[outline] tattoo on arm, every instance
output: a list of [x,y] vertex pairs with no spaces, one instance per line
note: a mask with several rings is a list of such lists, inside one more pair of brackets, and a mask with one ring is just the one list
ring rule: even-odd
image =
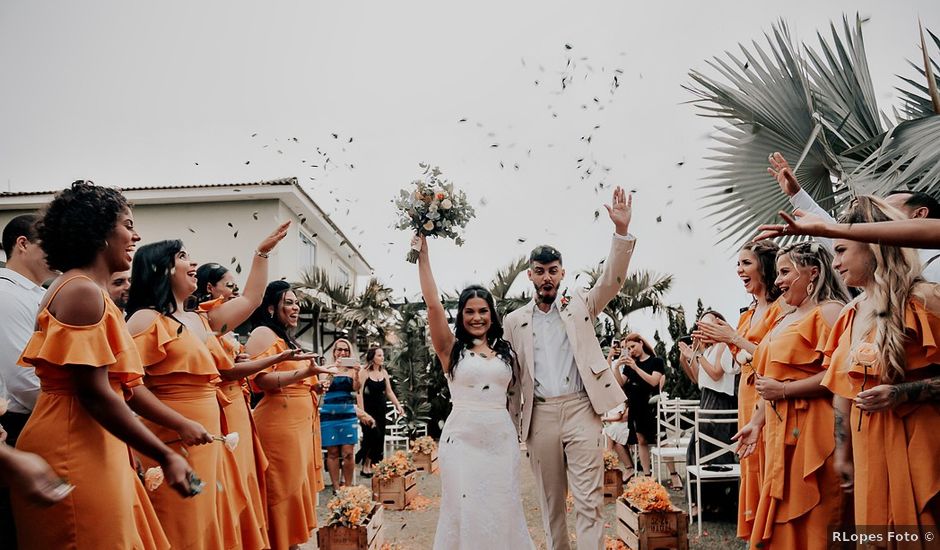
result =
[[897,393],[898,401],[917,402],[940,401],[940,376],[932,378],[918,381],[901,383],[892,388],[892,394]]
[[842,447],[845,443],[846,438],[845,427],[845,417],[841,411],[837,410],[834,413],[835,422],[834,423],[836,447]]

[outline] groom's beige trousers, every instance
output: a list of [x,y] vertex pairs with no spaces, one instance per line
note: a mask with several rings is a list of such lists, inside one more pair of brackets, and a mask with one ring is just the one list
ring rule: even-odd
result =
[[526,443],[530,461],[543,507],[542,514],[549,547],[554,550],[570,550],[569,535],[566,522],[566,498],[569,484],[574,502],[578,550],[603,550],[603,453],[602,424],[585,391],[574,394],[551,398],[536,398],[533,407],[530,434]]

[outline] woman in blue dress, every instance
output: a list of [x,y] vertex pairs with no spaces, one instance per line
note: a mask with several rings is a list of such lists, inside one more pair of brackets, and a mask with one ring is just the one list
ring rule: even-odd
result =
[[[357,402],[360,384],[358,374],[360,366],[344,366],[340,360],[351,357],[352,351],[351,343],[345,339],[339,339],[334,342],[332,355],[337,374],[332,377],[327,390],[322,397],[320,407],[320,416],[322,445],[327,451],[326,465],[333,484],[334,491],[340,487],[352,485],[354,466],[354,449],[358,441],[358,424],[360,420],[367,425],[374,425],[374,419],[363,412],[361,404]],[[340,483],[340,464],[341,460],[343,475]]]

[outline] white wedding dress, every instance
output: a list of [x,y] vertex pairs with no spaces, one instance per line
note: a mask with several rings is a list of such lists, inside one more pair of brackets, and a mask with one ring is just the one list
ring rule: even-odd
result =
[[458,550],[535,549],[525,521],[520,490],[520,450],[517,433],[506,406],[507,389],[511,379],[511,369],[498,357],[484,357],[467,351],[455,369],[453,379],[448,378],[453,408],[442,431],[439,447],[440,474],[442,485],[440,512],[434,543],[434,550]]

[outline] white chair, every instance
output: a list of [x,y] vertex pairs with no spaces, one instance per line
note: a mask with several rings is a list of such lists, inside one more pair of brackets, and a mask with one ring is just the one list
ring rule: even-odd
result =
[[684,400],[677,398],[675,399],[660,399],[657,403],[657,438],[654,446],[650,447],[650,452],[658,483],[662,481],[662,463],[664,459],[674,462],[686,462],[686,449],[691,438],[691,434],[694,421],[693,414],[698,408],[698,400]]
[[403,449],[407,450],[408,444],[408,439],[404,423],[404,418],[398,414],[393,405],[389,402],[386,414],[385,437],[385,452],[386,456],[399,449]]
[[[694,434],[696,464],[686,466],[686,484],[688,503],[690,512],[692,505],[692,485],[695,485],[697,509],[696,517],[699,537],[702,533],[701,518],[703,506],[701,500],[701,483],[709,483],[736,480],[740,479],[740,463],[714,465],[716,469],[708,468],[711,462],[727,453],[734,455],[735,442],[730,442],[721,441],[701,431],[708,426],[718,426],[729,424],[737,425],[737,410],[713,410],[699,409],[694,412],[694,422],[693,426]],[[702,456],[700,442],[708,442],[716,449]]]

